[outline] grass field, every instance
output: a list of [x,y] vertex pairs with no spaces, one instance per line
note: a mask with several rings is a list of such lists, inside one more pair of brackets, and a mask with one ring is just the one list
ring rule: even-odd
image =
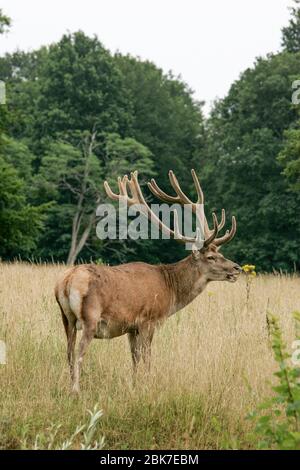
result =
[[56,437],[58,445],[70,436],[78,425],[86,420],[87,409],[92,409],[97,402],[104,413],[99,425],[98,436],[105,436],[105,449],[187,449],[254,448],[256,443],[251,436],[252,423],[244,418],[270,393],[275,364],[269,342],[266,316],[267,310],[279,316],[286,340],[289,346],[294,336],[294,328],[291,312],[300,309],[300,279],[295,276],[259,276],[252,280],[248,305],[246,301],[246,279],[244,275],[237,283],[212,283],[202,295],[183,311],[169,319],[157,332],[153,343],[152,370],[149,376],[140,369],[136,389],[131,386],[131,360],[126,336],[112,340],[94,340],[85,358],[81,383],[82,391],[78,399],[69,394],[69,373],[66,360],[66,342],[59,311],[53,295],[53,286],[60,271],[65,268],[58,266],[38,266],[17,264],[0,264],[0,339],[7,343],[7,365],[0,365],[0,449],[32,448],[38,434],[40,443],[46,447],[53,425],[61,424]]

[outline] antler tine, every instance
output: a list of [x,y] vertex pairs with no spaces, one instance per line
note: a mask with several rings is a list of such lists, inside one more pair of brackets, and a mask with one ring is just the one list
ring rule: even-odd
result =
[[209,236],[205,239],[204,246],[207,246],[212,243],[215,239],[217,235],[219,230],[218,225],[219,227],[218,220],[215,213],[212,213],[214,227]]
[[175,210],[174,213],[174,238],[185,243],[187,242],[195,244],[200,247],[200,243],[202,243],[202,247],[205,242],[206,241],[201,238],[201,231],[199,227],[196,228],[196,237],[194,238],[187,237],[182,235],[179,229],[178,214]]
[[137,194],[140,204],[145,208],[148,218],[153,221],[158,225],[161,230],[168,234],[169,234],[177,240],[183,243],[194,243],[195,239],[192,237],[188,237],[181,234],[179,230],[178,221],[178,215],[176,211],[174,211],[174,231],[165,225],[159,218],[150,208],[145,199],[142,193],[137,177],[137,171],[132,176],[132,181],[135,187],[135,190]]
[[180,202],[180,200],[179,196],[171,196],[167,194],[159,188],[155,180],[152,177],[151,182],[148,182],[147,184],[151,192],[158,198],[164,201],[165,202],[172,203],[176,203]]
[[204,204],[204,195],[201,187],[200,184],[199,180],[194,169],[192,169],[191,172],[192,176],[196,189],[198,197],[197,204]]
[[128,177],[129,176],[125,175],[122,177],[124,178],[118,177],[118,184],[120,195],[124,196],[128,196],[127,191],[127,187]]
[[193,205],[192,201],[185,195],[181,189],[178,181],[175,175],[171,169],[169,172],[169,176],[170,182],[179,199],[181,203]]
[[192,203],[192,201],[185,195],[181,189],[177,179],[175,175],[171,169],[169,172],[169,178],[172,186],[176,193],[176,196],[172,196],[167,194],[162,190],[158,186],[155,180],[152,177],[151,182],[148,182],[148,186],[151,192],[157,197],[165,202],[174,203],[178,203],[191,204],[194,208],[195,204],[204,204],[204,199],[203,192],[200,185],[199,181],[195,172],[192,168],[191,172],[196,189],[198,197],[197,203]]
[[134,203],[139,204],[141,203],[138,191],[137,192],[135,181],[137,182],[138,173],[136,170],[135,172],[131,172],[130,176],[131,176],[130,180],[128,180],[128,184],[130,188],[131,193],[134,201]]
[[130,184],[130,182],[127,175],[124,175],[123,178],[119,177],[117,179],[118,186],[119,190],[119,194],[114,193],[111,189],[110,186],[107,181],[104,181],[104,187],[107,195],[110,199],[118,201],[122,198],[126,198],[128,205],[132,205],[137,203],[139,202],[137,198],[136,199],[136,194],[132,194],[133,198],[129,196],[127,190],[127,186],[129,183],[129,187],[132,191],[132,188]]
[[[202,189],[199,182],[198,178],[194,169],[192,169],[191,172],[192,176],[196,189],[198,198],[196,203],[192,202],[181,189],[177,179],[173,171],[171,169],[169,172],[169,176],[170,182],[173,188],[176,193],[176,196],[171,196],[167,194],[159,188],[155,180],[152,178],[150,183],[147,184],[151,192],[157,197],[165,202],[172,203],[187,204],[191,206],[193,212],[200,221],[200,225],[204,225],[204,230],[205,236],[209,237],[212,232],[209,228],[207,221],[204,214],[204,218],[198,216],[198,209],[200,204],[204,205],[204,197]],[[223,222],[223,212],[222,214],[222,218],[221,225]]]
[[224,227],[226,219],[225,209],[222,209],[221,214],[221,221],[218,227],[219,232],[223,227]]
[[224,236],[214,240],[214,244],[217,246],[219,246],[230,241],[234,236],[236,232],[236,221],[235,216],[232,216],[232,226],[230,231],[227,230]]
[[[221,219],[220,224],[218,221],[218,231],[219,231],[224,227],[226,219],[225,215],[225,211],[223,208],[221,214]],[[210,230],[206,219],[205,217],[206,234],[210,236],[211,233],[213,233],[214,229]]]
[[104,184],[104,186],[106,193],[109,198],[113,200],[117,200],[119,199],[119,195],[118,195],[112,191],[107,181],[105,179]]
[[[211,231],[203,210],[204,217],[199,216],[198,209],[200,205],[204,206],[204,195],[198,178],[194,169],[192,169],[191,173],[195,186],[198,198],[196,203],[193,203],[185,194],[181,189],[177,179],[173,171],[171,169],[169,172],[169,176],[170,182],[173,188],[176,193],[176,196],[171,196],[167,194],[159,188],[155,180],[151,178],[151,182],[147,184],[149,188],[154,195],[165,202],[174,203],[187,204],[191,205],[192,210],[195,215],[200,222],[201,225],[204,224],[204,234],[207,240],[211,243],[216,237],[219,231],[224,227],[225,221],[225,211],[223,208],[220,224],[215,214],[213,215],[214,227]],[[175,215],[174,217],[174,225],[176,222]]]

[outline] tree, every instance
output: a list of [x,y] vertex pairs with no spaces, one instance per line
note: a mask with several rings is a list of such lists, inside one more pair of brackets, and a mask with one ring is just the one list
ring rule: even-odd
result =
[[[107,135],[105,142],[105,152],[104,156],[105,168],[105,177],[113,189],[118,193],[117,180],[118,176],[128,174],[132,171],[137,170],[141,176],[139,178],[141,186],[146,186],[146,181],[155,176],[154,165],[151,151],[146,147],[132,138],[126,138],[122,139],[117,133]],[[127,262],[139,258],[150,259],[153,254],[153,244],[151,240],[131,240],[130,238],[125,240],[104,240],[102,247],[103,257],[113,263]],[[118,226],[119,215],[117,212],[117,228]]]
[[[4,106],[1,102],[0,105],[0,148],[3,144],[3,140],[2,142],[4,132],[6,127],[7,113],[6,106]],[[2,10],[1,8],[0,11],[0,35],[6,32],[10,26],[11,22],[10,18],[5,15]],[[3,79],[0,75],[0,80],[3,81]]]
[[296,192],[300,192],[300,131],[299,127],[287,130],[284,134],[285,139],[283,148],[279,154],[278,159],[284,168],[283,173],[287,179],[291,189]]
[[100,199],[99,186],[101,179],[101,168],[100,163],[94,153],[97,144],[96,139],[96,132],[84,133],[78,136],[78,146],[76,147],[69,143],[60,141],[56,141],[49,143],[47,152],[43,158],[39,173],[35,179],[35,199],[54,203],[49,212],[46,224],[47,230],[41,244],[48,248],[46,252],[42,246],[42,255],[54,256],[55,251],[60,259],[67,257],[67,264],[73,264],[87,242],[96,218],[96,208]]
[[[55,257],[61,260],[66,259],[68,264],[73,264],[80,253],[85,258],[89,255],[97,258],[111,255],[114,261],[122,259],[122,252],[128,252],[128,244],[123,242],[107,240],[105,243],[97,239],[95,226],[96,220],[96,209],[98,204],[105,201],[106,196],[103,186],[104,177],[114,184],[119,174],[131,172],[133,168],[142,170],[145,176],[153,176],[151,154],[148,149],[131,138],[123,139],[117,134],[108,134],[105,139],[105,144],[98,143],[96,130],[91,133],[78,133],[78,145],[74,146],[70,142],[55,141],[48,143],[48,149],[42,160],[41,166],[34,183],[35,189],[35,201],[52,202],[46,222],[46,228],[40,243],[40,256],[45,257]],[[102,163],[95,153],[100,145],[104,145],[102,152],[104,156]]]
[[35,157],[33,153],[29,149],[25,141],[13,139],[8,137],[5,134],[3,137],[3,143],[5,147],[4,157],[7,163],[9,163],[15,168],[17,172],[19,177],[23,178],[26,182],[28,186],[28,194],[30,191],[30,182],[32,178],[33,164]]
[[10,164],[6,162],[2,155],[0,155],[0,256],[6,259],[10,259],[15,256],[29,256],[36,247],[40,233],[43,227],[43,215],[45,208],[44,206],[35,207],[29,204],[26,199],[26,188],[24,182],[18,175],[17,170]]
[[[137,169],[146,177],[155,172],[159,184],[166,188],[168,169],[173,168],[181,177],[183,188],[188,191],[191,181],[189,171],[193,161],[197,160],[204,143],[204,129],[201,105],[193,100],[192,93],[182,80],[164,73],[153,64],[128,57],[112,56],[97,38],[89,38],[80,32],[64,36],[58,43],[29,53],[19,52],[0,58],[1,78],[9,83],[8,92],[9,127],[10,135],[26,144],[33,157],[32,166],[37,176],[41,170],[41,180],[37,177],[32,185],[35,195],[33,200],[35,204],[50,200],[42,187],[50,182],[49,177],[45,177],[45,164],[49,173],[57,174],[56,168],[63,163],[44,162],[49,156],[53,143],[65,143],[78,150],[79,136],[97,129],[97,145],[94,152],[105,177],[115,176],[116,171],[131,171]],[[70,221],[72,217],[71,210],[76,211],[75,200],[69,201],[68,191],[59,190],[53,197],[54,204],[49,209],[45,231],[40,241],[38,254],[43,258],[55,257],[60,260],[66,259],[71,242]],[[146,261],[171,261],[182,256],[176,243],[164,241],[162,251],[160,242],[132,243],[119,244],[113,252],[113,244],[101,244],[91,235],[79,255],[84,258],[98,254],[100,245],[108,261],[125,260],[137,256]],[[65,147],[57,159],[64,160]],[[58,216],[61,224],[56,224]],[[118,150],[120,158],[115,157]],[[82,222],[88,222],[84,216]]]
[[0,9],[0,34],[2,34],[6,32],[9,28],[11,24],[11,19],[3,13],[2,9]]
[[103,46],[96,37],[92,38],[87,37],[84,33],[79,31],[73,34],[63,36],[59,42],[50,46],[48,52],[45,56],[39,73],[40,91],[37,107],[39,118],[35,125],[36,137],[41,138],[50,136],[54,138],[70,135],[75,131],[83,132],[96,128],[105,133],[110,132],[117,132],[122,135],[128,128],[130,124],[130,105],[121,75],[111,55]]
[[298,250],[298,240],[300,233],[300,223],[296,216],[299,205],[299,197],[290,192],[277,157],[282,148],[284,132],[296,123],[298,116],[297,109],[291,104],[291,84],[300,71],[300,54],[283,54],[271,55],[264,59],[258,59],[253,68],[246,70],[232,86],[226,98],[216,103],[208,124],[209,144],[202,160],[204,171],[202,180],[211,211],[220,209],[220,205],[229,207],[237,217],[238,227],[235,243],[223,249],[228,256],[233,256],[241,263],[253,262],[261,270],[284,269],[293,271],[295,264],[299,267]]
[[185,190],[190,184],[190,170],[191,162],[199,156],[204,142],[204,122],[201,109],[202,103],[197,102],[193,99],[192,92],[180,78],[175,78],[171,73],[165,74],[151,62],[117,54],[115,59],[123,75],[124,82],[130,96],[133,108],[132,136],[147,147],[152,152],[159,185],[160,184],[165,190],[168,184],[168,172],[171,168],[180,175],[182,183]]
[[[29,182],[32,170],[31,165],[33,157],[25,143],[19,142],[7,137],[5,133],[9,120],[9,116],[6,105],[0,105],[0,219],[0,255],[6,259],[10,259],[15,256],[29,256],[36,247],[38,239],[43,227],[44,212],[47,208],[43,205],[33,206],[29,203],[25,179]],[[5,33],[9,28],[11,21],[0,9],[0,34]],[[0,79],[5,79],[1,75]]]
[[299,4],[300,6],[300,0],[294,0],[295,6],[290,8],[292,17],[291,18],[288,26],[284,27],[282,30],[282,45],[284,49],[288,52],[295,53],[300,51],[300,9]]
[[[193,93],[180,77],[175,77],[170,73],[166,74],[153,63],[128,56],[117,54],[115,59],[123,75],[124,82],[131,99],[133,109],[132,134],[135,139],[143,144],[151,151],[157,181],[162,189],[169,191],[168,171],[172,168],[178,176],[179,174],[182,187],[185,191],[194,191],[191,179],[190,169],[198,162],[205,145],[206,134],[204,126],[204,120],[201,109],[202,104],[193,99]],[[172,262],[185,255],[184,248],[171,240],[152,240],[146,247],[146,251],[138,251],[138,256],[145,261],[156,262]]]

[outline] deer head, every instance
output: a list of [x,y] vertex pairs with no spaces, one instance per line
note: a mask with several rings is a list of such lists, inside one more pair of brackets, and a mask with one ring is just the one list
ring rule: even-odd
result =
[[[138,180],[138,171],[132,172],[129,179],[127,175],[118,178],[119,194],[114,194],[106,180],[104,186],[108,197],[114,200],[119,200],[125,197],[128,206],[138,204],[143,212],[150,220],[158,225],[161,231],[165,233],[181,243],[189,243],[192,247],[191,259],[193,263],[199,270],[199,274],[203,275],[208,281],[225,280],[231,282],[235,282],[241,270],[240,266],[232,261],[225,258],[219,251],[222,245],[232,240],[236,232],[236,220],[234,216],[232,218],[232,227],[222,236],[218,238],[218,234],[225,224],[225,210],[222,209],[221,221],[219,223],[215,213],[212,213],[213,224],[213,228],[210,229],[203,210],[204,204],[204,196],[197,176],[194,170],[191,170],[192,177],[194,182],[198,198],[196,202],[192,202],[182,190],[174,173],[170,169],[169,174],[170,182],[175,192],[175,195],[169,195],[160,189],[155,180],[153,179],[148,183],[148,187],[153,194],[162,201],[167,203],[184,205],[188,205],[197,218],[197,225],[196,236],[192,237],[184,235],[179,231],[178,213],[174,210],[174,228],[173,230],[162,222],[157,215],[153,212],[143,196]],[[130,192],[128,196],[128,188]],[[202,229],[200,231],[199,224]]]

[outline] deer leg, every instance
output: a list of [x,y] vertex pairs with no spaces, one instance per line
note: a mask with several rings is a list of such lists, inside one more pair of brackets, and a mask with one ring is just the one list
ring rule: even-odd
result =
[[150,371],[151,344],[154,332],[154,328],[152,326],[151,328],[147,326],[148,327],[141,328],[137,331],[132,333],[130,332],[128,335],[133,365],[133,381],[135,385],[137,368],[141,358],[142,358],[146,366],[148,371]]
[[62,308],[60,306],[61,310],[62,318],[67,338],[67,354],[69,366],[70,370],[71,380],[73,380],[74,362],[74,353],[76,341],[76,320],[72,318],[72,319],[67,317],[64,313]]
[[83,325],[83,331],[81,339],[79,345],[78,357],[76,358],[74,366],[73,381],[72,391],[75,393],[79,393],[80,388],[79,385],[80,375],[83,358],[89,345],[91,341],[94,337],[96,332],[97,324],[95,321],[87,323],[86,321]]
[[133,380],[135,384],[135,378],[138,364],[141,358],[141,354],[140,341],[139,332],[137,331],[132,333],[128,333],[128,337],[129,341],[131,354],[132,358],[133,368]]
[[147,371],[150,372],[151,360],[151,346],[154,333],[154,329],[153,325],[145,327],[146,328],[141,331],[141,349],[142,357],[146,367]]
[[67,338],[68,342],[67,353],[70,370],[71,379],[73,382],[74,372],[74,368],[75,352],[76,338],[77,332],[76,327],[76,323],[75,321],[73,322],[69,322],[68,327],[68,333]]

